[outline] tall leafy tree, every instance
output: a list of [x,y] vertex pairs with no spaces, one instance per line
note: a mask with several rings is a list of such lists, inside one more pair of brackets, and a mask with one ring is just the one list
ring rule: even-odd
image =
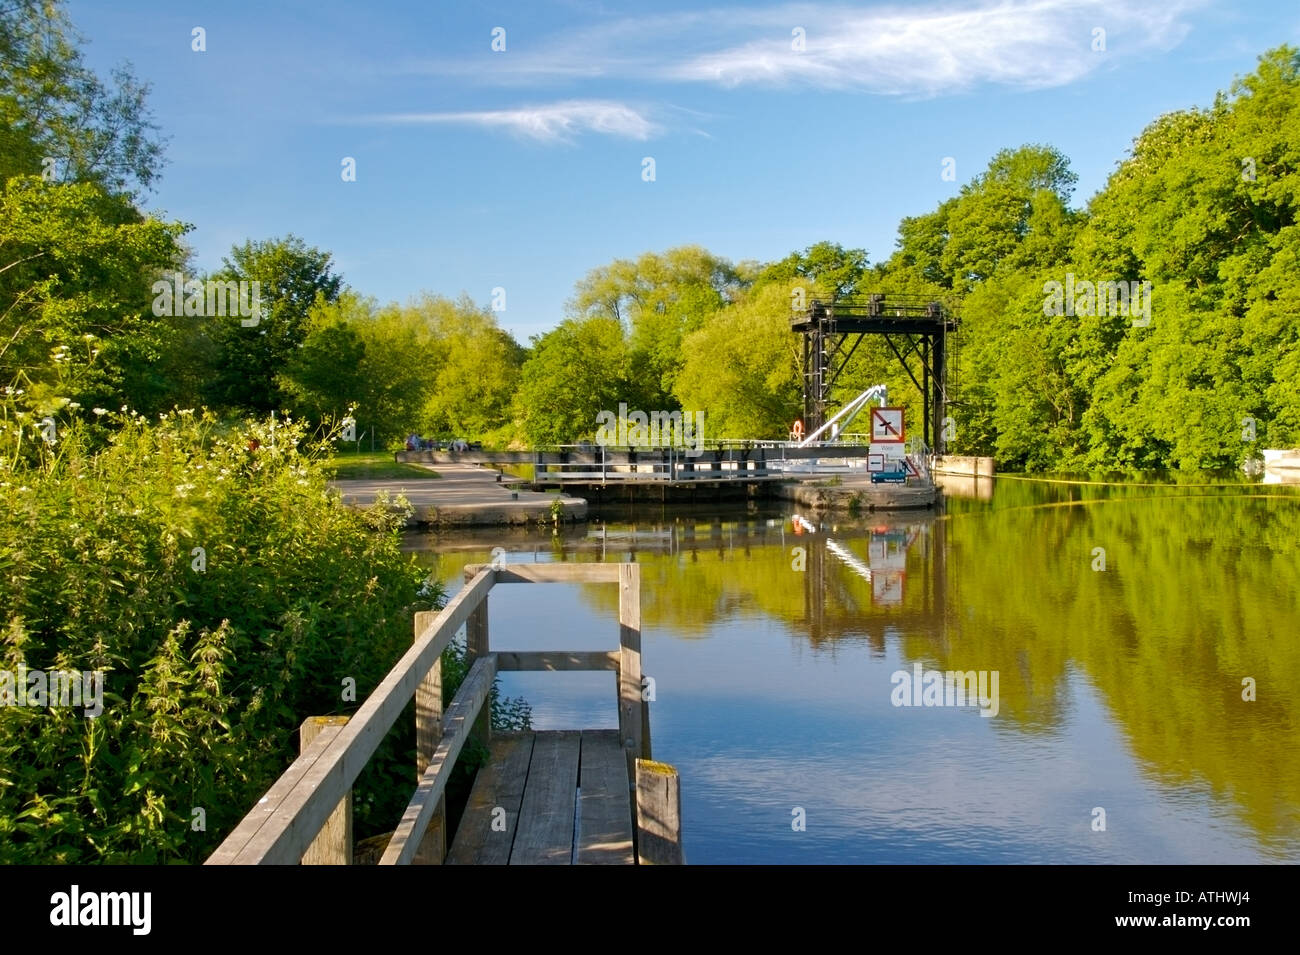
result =
[[685,339],[683,346],[685,364],[677,380],[676,395],[684,410],[704,412],[703,431],[710,438],[786,438],[792,423],[801,413],[802,402],[798,342],[789,325],[792,291],[797,282],[785,285],[769,280]]
[[646,253],[635,260],[619,260],[591,271],[577,284],[569,312],[582,317],[605,316],[621,322],[628,336],[629,388],[624,397],[631,405],[650,410],[675,410],[674,385],[683,363],[681,351],[684,338],[704,325],[712,315],[737,296],[742,283],[732,264],[694,245],[673,248],[661,253]]
[[44,417],[64,408],[112,406],[158,395],[165,385],[151,378],[147,367],[165,346],[170,329],[167,321],[150,313],[149,284],[156,269],[179,258],[178,241],[186,227],[140,216],[123,198],[107,196],[97,184],[48,184],[35,177],[14,178],[0,194],[0,380],[22,407]]
[[1107,273],[1116,266],[1150,280],[1154,286],[1151,325],[1147,332],[1127,334],[1115,343],[1111,367],[1095,380],[1093,409],[1087,419],[1093,460],[1193,468],[1234,465],[1261,444],[1288,446],[1300,442],[1295,353],[1300,346],[1300,286],[1296,266],[1300,259],[1300,230],[1295,221],[1300,192],[1300,52],[1284,46],[1261,57],[1257,71],[1239,80],[1209,108],[1182,111],[1157,118],[1136,141],[1133,151],[1090,205],[1091,217],[1075,248],[1079,271]]
[[768,265],[754,278],[754,285],[760,287],[769,283],[776,283],[784,287],[801,280],[804,286],[815,285],[821,294],[836,299],[857,294],[863,290],[862,285],[868,274],[868,257],[865,249],[846,249],[837,243],[821,241],[800,252],[794,252],[777,262]]
[[331,254],[308,245],[300,238],[290,235],[285,238],[246,242],[233,248],[215,279],[260,283],[261,314],[257,325],[245,326],[240,319],[209,318],[209,333],[214,343],[214,364],[204,398],[217,406],[265,414],[286,404],[287,396],[281,389],[277,378],[286,368],[307,336],[310,312],[317,302],[336,302],[344,286],[341,277],[334,272]]
[[365,361],[367,346],[357,325],[368,316],[368,304],[346,291],[338,302],[322,303],[311,311],[303,341],[277,376],[277,383],[295,411],[315,421],[338,420],[365,398],[369,383]]
[[457,304],[458,320],[440,330],[439,345],[441,357],[432,391],[423,408],[421,423],[424,429],[441,435],[461,437],[492,437],[510,424],[511,402],[525,352],[512,337],[498,326],[494,314],[463,300]]
[[627,349],[622,324],[611,316],[594,316],[581,319],[568,319],[546,334],[534,337],[530,355],[521,368],[515,400],[515,411],[523,437],[533,446],[568,443],[595,436],[598,416],[601,411],[617,411],[619,402],[625,400],[630,389],[627,380]]
[[14,175],[43,175],[50,182],[96,182],[110,192],[131,193],[149,187],[157,178],[163,161],[162,144],[147,105],[148,86],[136,80],[127,65],[114,69],[107,83],[85,66],[78,46],[81,41],[59,0],[5,0],[0,3],[0,182]]

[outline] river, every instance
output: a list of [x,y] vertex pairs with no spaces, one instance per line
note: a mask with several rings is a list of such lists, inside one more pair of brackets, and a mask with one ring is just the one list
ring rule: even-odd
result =
[[[980,484],[984,498],[949,498],[941,514],[815,519],[797,534],[790,508],[699,513],[648,508],[558,530],[548,527],[408,535],[408,544],[454,592],[468,563],[487,562],[497,546],[509,561],[635,561],[642,567],[643,667],[655,682],[650,714],[654,755],[681,771],[686,859],[692,863],[1203,863],[1300,861],[1300,489],[1201,477],[1173,486],[1167,478],[1096,485],[1007,478]],[[617,646],[616,591],[606,584],[498,587],[490,597],[493,648],[579,650]],[[503,674],[502,691],[529,700],[538,729],[616,726],[613,674]]]

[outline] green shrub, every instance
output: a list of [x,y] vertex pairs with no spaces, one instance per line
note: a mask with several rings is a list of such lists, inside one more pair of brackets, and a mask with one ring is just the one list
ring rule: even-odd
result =
[[[202,861],[297,754],[297,727],[305,717],[353,712],[412,642],[412,611],[438,606],[442,594],[399,548],[403,514],[382,503],[362,512],[343,507],[327,487],[323,464],[330,451],[308,443],[301,426],[289,421],[223,425],[212,418],[179,411],[151,424],[139,416],[102,414],[95,424],[71,424],[48,446],[33,423],[9,405],[0,423],[0,669],[104,670],[104,711],[96,718],[61,707],[0,706],[0,861],[53,863]],[[414,769],[412,720],[403,720],[372,760],[356,789],[357,835],[395,820],[410,795]]]

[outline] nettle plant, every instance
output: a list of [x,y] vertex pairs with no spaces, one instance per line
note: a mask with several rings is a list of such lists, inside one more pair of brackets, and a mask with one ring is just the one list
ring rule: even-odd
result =
[[[412,641],[412,612],[439,606],[443,592],[399,549],[404,513],[385,504],[361,511],[344,507],[326,484],[327,441],[312,440],[296,421],[224,423],[182,410],[148,421],[125,410],[49,426],[9,404],[0,417],[0,670],[103,670],[103,714],[49,706],[0,705],[0,861],[48,863],[202,861],[297,755],[297,727],[307,716],[352,713]],[[357,834],[392,826],[410,792],[392,781],[414,779],[413,719],[400,722],[357,783]],[[351,701],[340,691],[349,679],[356,682]]]

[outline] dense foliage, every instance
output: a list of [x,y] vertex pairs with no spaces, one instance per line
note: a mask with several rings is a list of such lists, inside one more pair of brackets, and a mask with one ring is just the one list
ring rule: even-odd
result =
[[[105,671],[104,712],[91,720],[81,710],[17,706],[0,707],[0,854],[7,860],[54,862],[200,860],[296,755],[296,730],[303,717],[351,712],[412,642],[411,611],[431,607],[439,595],[399,549],[400,516],[381,506],[358,514],[327,493],[323,450],[308,447],[302,426],[294,422],[223,427],[210,417],[179,412],[150,425],[138,416],[104,414],[107,448],[89,426],[68,428],[49,446],[31,428],[6,420],[0,474],[0,587],[5,594],[0,669]],[[394,811],[392,788],[380,784],[391,771],[410,779],[412,763],[395,744],[376,770],[376,787],[358,796],[359,825]],[[20,444],[35,441],[37,462],[26,465]],[[206,832],[191,829],[195,807],[206,813]]]
[[[412,612],[438,606],[442,592],[398,545],[404,513],[381,504],[363,512],[344,507],[326,488],[338,418],[363,403],[371,425],[394,435],[419,423],[461,432],[484,428],[510,395],[509,376],[520,351],[482,309],[438,299],[380,311],[345,289],[329,255],[295,237],[240,243],[214,276],[194,274],[181,241],[189,226],[148,215],[137,206],[163,161],[142,86],[121,68],[106,85],[83,65],[76,36],[57,0],[13,0],[0,10],[0,518],[0,862],[201,861],[297,754],[298,726],[306,716],[352,712],[412,642]],[[392,828],[414,783],[414,713],[410,706],[355,784],[357,836]],[[214,310],[210,280],[258,289],[255,321],[233,311],[244,296]],[[492,695],[492,715],[500,729],[528,725],[528,704]],[[467,664],[463,644],[445,654],[445,693],[453,694]],[[103,684],[78,680],[76,691],[53,689],[54,674],[103,673]],[[171,305],[156,299],[158,282],[178,288]],[[498,399],[481,398],[495,376]]]

